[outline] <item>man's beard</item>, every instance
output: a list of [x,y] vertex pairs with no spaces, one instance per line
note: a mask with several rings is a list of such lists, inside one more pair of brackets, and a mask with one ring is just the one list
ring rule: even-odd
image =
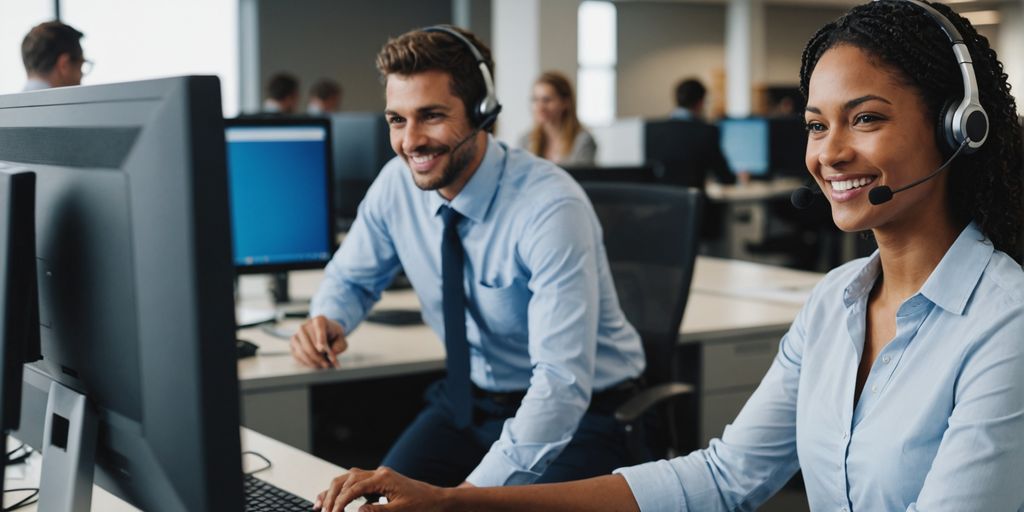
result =
[[435,180],[431,182],[422,183],[416,179],[416,175],[413,170],[414,182],[418,188],[425,191],[436,190],[447,187],[456,181],[466,172],[470,162],[472,162],[476,155],[477,149],[473,143],[468,144],[464,144],[465,148],[452,152],[450,147],[446,146],[421,147],[416,150],[417,153],[435,153],[439,155],[449,154],[450,158],[449,162],[442,171],[441,176]]

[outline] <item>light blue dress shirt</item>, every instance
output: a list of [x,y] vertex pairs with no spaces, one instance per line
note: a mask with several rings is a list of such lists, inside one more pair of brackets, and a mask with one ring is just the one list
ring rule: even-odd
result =
[[33,78],[28,78],[25,83],[23,87],[22,92],[27,92],[31,91],[42,90],[52,88],[48,82],[39,79]]
[[586,194],[565,171],[522,150],[511,150],[489,137],[484,160],[461,192],[449,203],[437,192],[418,189],[406,164],[397,157],[385,166],[360,205],[357,218],[342,245],[326,268],[325,280],[312,301],[312,314],[330,317],[352,333],[401,266],[420,299],[425,322],[443,339],[441,244],[443,224],[438,210],[446,203],[466,218],[458,225],[466,256],[467,336],[470,347],[471,380],[480,388],[492,391],[528,391],[516,415],[505,423],[500,437],[467,480],[478,486],[525,484],[537,479],[570,441],[594,393],[640,375],[646,363],[639,337],[620,309],[611,276],[598,221]]
[[854,404],[855,383],[864,342],[868,296],[880,272],[878,254],[849,263],[831,272],[817,287],[781,342],[779,353],[763,381],[720,440],[712,440],[708,448],[683,457],[620,469],[643,511],[690,511],[753,510],[784,485],[801,468],[812,511],[1020,511],[1024,496],[1024,272],[1010,257],[994,248],[973,223],[962,232],[918,293],[903,302],[896,315],[896,335],[876,358],[858,401]]
[[669,119],[680,120],[696,120],[698,119],[692,110],[684,107],[677,107],[671,111],[669,115]]

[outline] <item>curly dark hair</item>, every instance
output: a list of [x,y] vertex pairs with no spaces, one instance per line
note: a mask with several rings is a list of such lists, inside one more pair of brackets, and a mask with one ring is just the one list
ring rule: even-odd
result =
[[[972,58],[978,84],[980,100],[989,117],[989,135],[983,146],[975,153],[959,156],[952,166],[949,177],[950,205],[955,219],[964,222],[974,219],[996,248],[1021,261],[1021,240],[1024,233],[1024,201],[1022,197],[1022,139],[1015,101],[1011,95],[1002,64],[986,38],[980,35],[970,23],[947,6],[925,1],[951,21],[961,34]],[[883,0],[856,6],[843,16],[820,29],[809,41],[803,53],[800,77],[801,92],[807,97],[810,77],[821,56],[829,49],[839,45],[848,45],[861,49],[893,70],[897,79],[917,89],[928,109],[929,116],[936,120],[936,142],[939,148],[945,147],[939,127],[940,113],[948,102],[963,98],[962,76],[953,54],[950,42],[936,22],[920,7],[903,0]]]

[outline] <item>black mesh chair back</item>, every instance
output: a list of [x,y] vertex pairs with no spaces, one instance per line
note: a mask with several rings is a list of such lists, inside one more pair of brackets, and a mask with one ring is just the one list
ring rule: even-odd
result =
[[656,164],[637,166],[569,166],[563,168],[579,183],[594,182],[648,183],[657,183],[660,171],[656,166]]
[[679,381],[676,352],[680,327],[688,298],[697,252],[701,218],[702,193],[695,189],[662,185],[587,183],[582,185],[588,194],[603,228],[603,238],[620,305],[631,324],[640,332],[646,355],[645,388],[615,410],[615,419],[624,425],[627,435],[627,449],[633,464],[677,454],[681,451],[675,404],[684,397],[693,396],[694,386]]
[[697,252],[702,195],[697,189],[670,186],[615,183],[584,183],[583,186],[591,200],[603,229],[604,242],[619,301],[627,319],[640,332],[646,352],[648,367],[644,378],[650,386],[675,379],[672,361],[689,292]]

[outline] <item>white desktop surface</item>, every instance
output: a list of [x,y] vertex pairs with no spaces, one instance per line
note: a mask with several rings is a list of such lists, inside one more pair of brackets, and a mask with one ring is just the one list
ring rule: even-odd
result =
[[[272,467],[257,474],[258,478],[313,502],[317,494],[326,489],[332,478],[344,473],[344,469],[256,432],[241,428],[242,449],[258,452],[268,458],[272,463]],[[138,509],[124,502],[103,489],[93,486],[92,512],[108,512],[137,511]],[[37,454],[33,460],[35,475],[30,467],[27,478],[9,478],[5,480],[5,488],[24,487],[37,487],[40,459]],[[266,463],[257,457],[243,454],[243,466],[245,471],[251,471],[261,467]],[[11,505],[22,498],[24,493],[9,493],[4,498],[4,506]],[[36,506],[32,505],[17,510],[27,512],[36,510]],[[353,512],[359,508],[357,503],[345,508],[349,512]]]
[[[803,303],[792,297],[808,293],[821,278],[821,274],[794,270],[755,263],[698,256],[689,300],[680,331],[681,343],[735,335],[754,330],[785,330],[794,319]],[[339,357],[340,368],[323,370],[305,368],[291,357],[288,340],[272,336],[259,327],[240,330],[238,336],[260,346],[258,356],[240,360],[238,368],[241,389],[245,391],[300,384],[306,385],[391,376],[444,369],[444,345],[430,328],[423,324],[408,326],[393,326],[363,321],[348,338],[349,349]],[[386,291],[375,308],[419,309],[418,299],[412,290]],[[317,270],[293,273],[291,289],[294,296],[309,298],[323,275]],[[282,332],[294,331],[301,323],[301,319],[290,319],[275,327]],[[250,298],[260,294],[258,287],[247,292]],[[770,295],[780,291],[777,301]]]
[[707,257],[697,257],[691,289],[691,296],[705,294],[782,303],[799,306],[805,302],[813,288],[822,279],[823,274],[744,261]]
[[722,202],[757,202],[771,199],[788,197],[798,188],[804,184],[804,179],[793,177],[781,177],[768,180],[753,180],[747,183],[735,184],[723,184],[710,180],[705,185],[705,191],[710,200]]

